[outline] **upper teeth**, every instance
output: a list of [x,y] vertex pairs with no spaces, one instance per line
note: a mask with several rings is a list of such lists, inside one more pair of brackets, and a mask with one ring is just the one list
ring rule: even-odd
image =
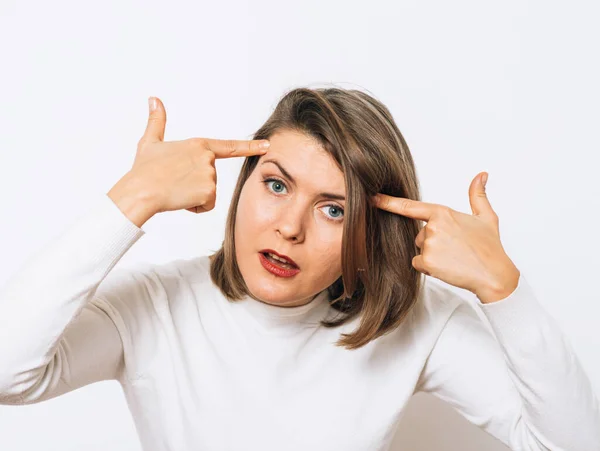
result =
[[269,253],[267,254],[273,258],[284,263],[292,264],[290,262],[271,253]]

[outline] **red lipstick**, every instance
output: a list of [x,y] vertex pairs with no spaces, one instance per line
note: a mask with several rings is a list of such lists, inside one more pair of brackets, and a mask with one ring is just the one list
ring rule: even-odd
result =
[[[299,273],[300,270],[293,260],[288,257],[279,254],[270,249],[266,249],[259,252],[259,259],[262,265],[265,269],[271,273],[280,277],[291,277]],[[278,256],[287,260],[293,267],[291,268],[282,266],[280,262],[265,255],[267,253],[272,253]]]

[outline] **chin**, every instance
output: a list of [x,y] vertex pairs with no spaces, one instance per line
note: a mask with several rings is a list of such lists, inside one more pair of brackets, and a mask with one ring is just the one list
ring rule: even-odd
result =
[[284,304],[289,302],[290,300],[288,289],[283,287],[277,288],[273,282],[270,286],[266,287],[264,282],[262,283],[258,283],[256,287],[252,285],[247,284],[252,296],[264,302],[272,304]]

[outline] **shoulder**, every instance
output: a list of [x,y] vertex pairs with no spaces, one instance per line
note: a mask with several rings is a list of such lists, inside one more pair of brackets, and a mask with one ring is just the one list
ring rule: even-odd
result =
[[445,323],[456,313],[457,309],[464,310],[465,308],[470,309],[468,302],[463,294],[459,293],[455,288],[430,277],[425,277],[423,285],[417,301],[414,305],[413,320],[420,325],[431,329],[440,330],[444,327]]
[[407,320],[403,327],[404,333],[409,335],[410,341],[424,353],[429,353],[444,330],[448,328],[452,328],[479,320],[475,311],[467,299],[468,295],[461,292],[457,289],[430,277],[425,277],[422,288]]
[[184,259],[182,258],[164,262],[138,262],[133,265],[116,267],[105,277],[98,288],[96,296],[112,303],[118,300],[125,302],[133,303],[160,308],[161,305],[178,299],[184,291],[192,290],[192,285],[210,280],[208,255]]
[[143,279],[148,283],[160,283],[165,289],[174,289],[186,285],[192,285],[198,283],[202,283],[210,279],[210,264],[208,254],[191,258],[180,258],[164,262],[138,263],[135,268],[125,271],[131,271],[138,279]]
[[416,300],[409,313],[401,324],[390,333],[380,337],[365,347],[365,352],[371,360],[375,356],[384,356],[389,365],[394,368],[390,372],[395,375],[399,372],[406,377],[407,372],[413,371],[415,383],[429,356],[450,322],[454,323],[457,317],[471,321],[474,315],[472,307],[468,304],[467,295],[461,293],[454,287],[425,276]]
[[398,346],[402,350],[407,347],[421,355],[425,355],[429,353],[438,338],[450,320],[457,316],[469,316],[475,314],[465,298],[466,296],[453,287],[430,277],[423,276],[423,283],[415,302],[405,319],[394,331],[381,337],[377,341],[381,344],[391,342],[394,347]]

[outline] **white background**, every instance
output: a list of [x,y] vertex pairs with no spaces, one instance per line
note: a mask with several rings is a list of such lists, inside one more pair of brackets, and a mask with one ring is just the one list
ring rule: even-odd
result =
[[[247,139],[265,121],[283,92],[298,86],[318,87],[325,84],[366,90],[389,106],[415,158],[424,201],[439,203],[470,214],[468,186],[479,171],[489,171],[488,196],[500,218],[501,236],[506,251],[527,278],[547,310],[554,315],[569,338],[598,393],[600,386],[597,273],[599,252],[598,124],[600,119],[599,10],[598,2],[516,1],[323,1],[145,2],[1,1],[0,6],[0,193],[2,206],[0,225],[0,283],[5,282],[28,257],[57,236],[128,171],[147,120],[147,96],[159,96],[167,107],[166,141],[200,137]],[[20,407],[0,406],[0,450],[140,450],[134,426],[117,381],[98,383],[40,404]],[[218,194],[216,209],[201,216],[182,211],[159,214],[144,225],[146,234],[117,265],[191,257],[217,250],[221,243],[227,209],[242,160],[217,160]],[[412,399],[395,439],[393,450],[506,450],[503,445],[462,418],[444,403],[421,393]]]

